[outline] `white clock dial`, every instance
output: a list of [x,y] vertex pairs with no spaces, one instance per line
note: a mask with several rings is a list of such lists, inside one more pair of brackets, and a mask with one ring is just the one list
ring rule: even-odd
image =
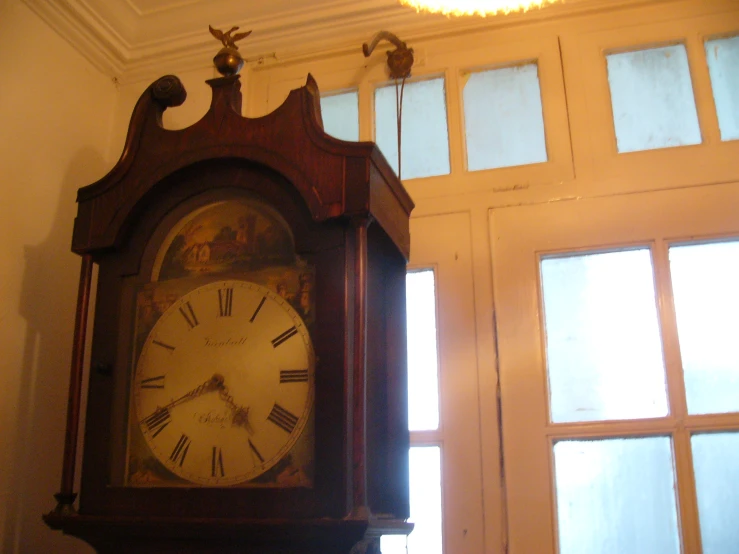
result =
[[132,385],[136,418],[146,441],[156,458],[172,472],[189,481],[210,486],[230,485],[253,479],[271,468],[288,453],[304,429],[313,406],[314,355],[311,341],[304,322],[286,300],[263,286],[241,280],[223,280],[202,286],[181,297],[161,317],[151,331],[141,351]]

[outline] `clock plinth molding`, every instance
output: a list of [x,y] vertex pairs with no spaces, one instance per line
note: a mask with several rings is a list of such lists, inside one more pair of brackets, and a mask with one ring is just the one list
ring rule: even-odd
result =
[[[56,509],[43,516],[49,526],[87,541],[101,552],[170,552],[341,553],[378,552],[381,534],[408,534],[408,488],[407,376],[405,334],[405,266],[409,253],[409,216],[414,204],[374,142],[350,143],[328,136],[322,129],[318,88],[310,74],[304,87],[293,91],[280,109],[254,120],[241,116],[240,80],[236,75],[209,80],[213,93],[211,107],[202,119],[187,129],[172,131],[162,128],[163,110],[180,105],[187,95],[176,76],[162,77],[145,90],[134,109],[123,153],[115,167],[98,182],[80,189],[71,249],[82,257],[62,479]],[[312,487],[129,487],[118,477],[128,438],[120,430],[126,415],[133,355],[123,347],[132,341],[131,282],[140,283],[152,264],[149,244],[185,212],[247,194],[273,206],[291,227],[296,249],[315,263],[315,401],[315,477]],[[82,369],[93,262],[99,265],[85,442],[78,511],[74,486]]]
[[49,526],[83,538],[101,554],[160,554],[190,552],[208,554],[248,553],[261,554],[380,554],[379,541],[383,534],[409,534],[413,525],[396,520],[333,520],[329,519],[311,520],[250,520],[237,518],[213,520],[203,519],[131,518],[98,517],[77,515],[68,518],[50,514],[44,517]]

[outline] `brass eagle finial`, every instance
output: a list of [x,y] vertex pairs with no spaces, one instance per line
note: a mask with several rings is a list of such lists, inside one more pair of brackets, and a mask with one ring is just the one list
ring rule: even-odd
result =
[[240,28],[236,25],[226,32],[216,29],[209,25],[210,33],[217,39],[221,41],[224,47],[238,49],[238,46],[234,43],[247,37],[253,32],[251,30],[246,32],[238,33],[232,36],[233,32]]
[[238,47],[235,43],[249,36],[253,32],[250,31],[233,34],[240,27],[234,26],[226,32],[216,29],[209,25],[209,32],[224,45],[213,60],[215,65],[220,74],[224,76],[237,75],[245,63],[239,52]]

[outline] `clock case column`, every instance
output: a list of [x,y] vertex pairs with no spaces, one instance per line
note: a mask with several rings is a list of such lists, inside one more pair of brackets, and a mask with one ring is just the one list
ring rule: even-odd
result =
[[[105,178],[79,191],[72,250],[99,266],[79,511],[72,510],[75,448],[65,450],[64,475],[57,508],[43,517],[49,526],[84,539],[103,552],[230,552],[344,552],[376,549],[381,533],[409,533],[408,472],[407,380],[405,326],[405,266],[409,253],[409,218],[413,203],[375,144],[345,142],[327,135],[322,128],[318,87],[311,77],[271,114],[257,119],[242,118],[239,76],[224,77],[207,81],[214,91],[210,109],[200,121],[187,129],[172,132],[161,127],[162,112],[185,101],[185,92],[178,78],[168,75],[150,85],[135,107],[121,159]],[[126,317],[122,312],[125,279],[144,265],[143,254],[157,223],[190,204],[241,193],[253,194],[272,203],[297,232],[307,232],[303,242],[316,264],[316,300],[315,345],[317,357],[315,391],[316,473],[314,487],[308,490],[186,487],[157,488],[125,487],[113,479],[114,455],[125,439],[116,430],[112,407],[129,391],[130,361],[123,355]],[[69,417],[67,436],[76,436],[76,419]],[[79,402],[79,389],[71,386],[70,407]],[[80,355],[84,336],[75,336],[75,359]],[[74,383],[82,367],[72,367]]]

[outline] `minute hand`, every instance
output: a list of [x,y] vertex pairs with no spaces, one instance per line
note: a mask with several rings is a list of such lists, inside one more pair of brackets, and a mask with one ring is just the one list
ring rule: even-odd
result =
[[220,374],[214,374],[211,378],[199,386],[192,390],[173,400],[166,405],[156,409],[154,413],[162,412],[178,405],[185,401],[199,396],[205,393],[216,390],[221,389],[223,385],[224,379]]

